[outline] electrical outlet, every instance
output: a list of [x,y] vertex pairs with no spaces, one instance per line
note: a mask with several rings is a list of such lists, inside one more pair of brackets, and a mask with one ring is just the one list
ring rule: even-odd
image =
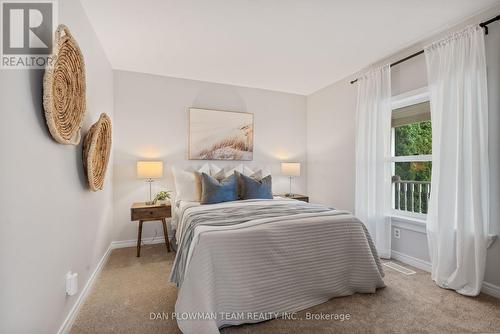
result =
[[70,270],[66,275],[66,293],[68,296],[72,296],[76,294],[78,291],[78,274],[76,273],[72,273]]
[[401,232],[399,228],[394,228],[393,230],[394,236],[396,239],[400,239],[400,236]]

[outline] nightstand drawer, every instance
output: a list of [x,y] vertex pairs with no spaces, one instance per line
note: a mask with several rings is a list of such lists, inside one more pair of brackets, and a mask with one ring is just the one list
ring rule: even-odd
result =
[[160,219],[168,217],[172,216],[171,215],[171,210],[170,206],[160,206],[162,207],[142,208],[136,208],[131,210],[131,220],[135,221],[136,220],[143,220]]

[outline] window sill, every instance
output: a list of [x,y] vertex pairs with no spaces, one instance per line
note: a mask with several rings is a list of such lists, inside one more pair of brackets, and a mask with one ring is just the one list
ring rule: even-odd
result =
[[[388,216],[391,218],[391,223],[392,227],[408,230],[419,233],[427,234],[426,227],[426,220],[419,217],[415,217],[410,215],[400,214],[394,211]],[[490,248],[493,243],[495,242],[498,237],[496,234],[488,234],[487,243],[486,247]],[[455,231],[456,234],[456,228]]]
[[394,211],[390,214],[391,217],[396,219],[424,225],[426,224],[426,215],[424,214],[416,214]]
[[422,217],[417,217],[403,214],[399,214],[393,211],[390,215],[392,226],[395,227],[420,233],[426,234],[426,220]]

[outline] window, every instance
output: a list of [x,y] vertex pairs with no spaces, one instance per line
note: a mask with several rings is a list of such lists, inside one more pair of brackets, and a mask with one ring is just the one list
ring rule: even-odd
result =
[[391,158],[392,170],[392,183],[393,209],[399,213],[403,213],[413,215],[424,215],[427,213],[431,187],[430,183],[431,179],[432,163],[432,132],[430,116],[430,106],[429,101],[422,101],[415,103],[409,104],[392,110],[392,154]]

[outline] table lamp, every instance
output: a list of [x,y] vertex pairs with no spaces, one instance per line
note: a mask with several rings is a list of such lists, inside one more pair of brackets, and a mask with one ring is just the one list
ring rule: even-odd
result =
[[292,177],[300,176],[300,163],[292,162],[282,162],[281,165],[281,171],[283,175],[288,176],[289,176],[290,183],[290,187],[289,194],[287,194],[288,198],[293,196],[292,191]]
[[140,179],[146,179],[146,182],[149,182],[149,186],[150,198],[148,202],[145,203],[148,205],[154,204],[152,198],[152,182],[156,179],[163,177],[163,161],[137,161],[137,177]]

